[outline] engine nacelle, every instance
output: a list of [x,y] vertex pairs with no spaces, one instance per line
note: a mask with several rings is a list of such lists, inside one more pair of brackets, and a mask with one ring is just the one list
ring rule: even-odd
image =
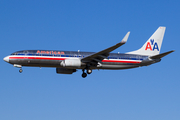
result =
[[65,60],[61,62],[61,66],[66,67],[80,67],[81,65],[81,60],[79,58],[76,58],[72,59],[65,59]]
[[76,69],[72,69],[60,68],[56,68],[56,73],[61,74],[73,74],[71,73],[76,72]]

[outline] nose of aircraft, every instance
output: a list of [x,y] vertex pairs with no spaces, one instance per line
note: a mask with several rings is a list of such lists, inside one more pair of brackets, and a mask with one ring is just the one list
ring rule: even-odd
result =
[[9,62],[9,57],[7,56],[8,57],[4,57],[3,60],[7,62]]

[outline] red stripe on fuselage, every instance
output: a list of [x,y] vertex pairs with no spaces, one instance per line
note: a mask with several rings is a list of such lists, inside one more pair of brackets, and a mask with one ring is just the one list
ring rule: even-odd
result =
[[141,63],[138,61],[128,61],[116,60],[102,60],[102,62],[109,62],[122,63]]
[[35,59],[48,60],[65,60],[67,58],[55,58],[54,56],[54,58],[40,57],[9,57],[9,59]]

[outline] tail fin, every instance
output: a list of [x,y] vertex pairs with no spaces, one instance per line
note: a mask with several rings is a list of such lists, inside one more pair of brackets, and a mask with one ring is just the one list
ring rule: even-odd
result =
[[141,48],[135,51],[129,52],[126,54],[135,54],[142,55],[146,55],[150,56],[159,54],[160,52],[161,47],[165,31],[166,27],[159,27],[154,33]]

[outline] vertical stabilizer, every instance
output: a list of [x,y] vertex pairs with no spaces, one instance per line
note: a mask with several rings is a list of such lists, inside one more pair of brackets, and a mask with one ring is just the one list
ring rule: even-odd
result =
[[146,55],[150,56],[159,54],[160,52],[161,47],[165,31],[166,27],[159,27],[147,41],[141,48],[135,51],[129,52],[126,54],[135,54],[142,55]]

